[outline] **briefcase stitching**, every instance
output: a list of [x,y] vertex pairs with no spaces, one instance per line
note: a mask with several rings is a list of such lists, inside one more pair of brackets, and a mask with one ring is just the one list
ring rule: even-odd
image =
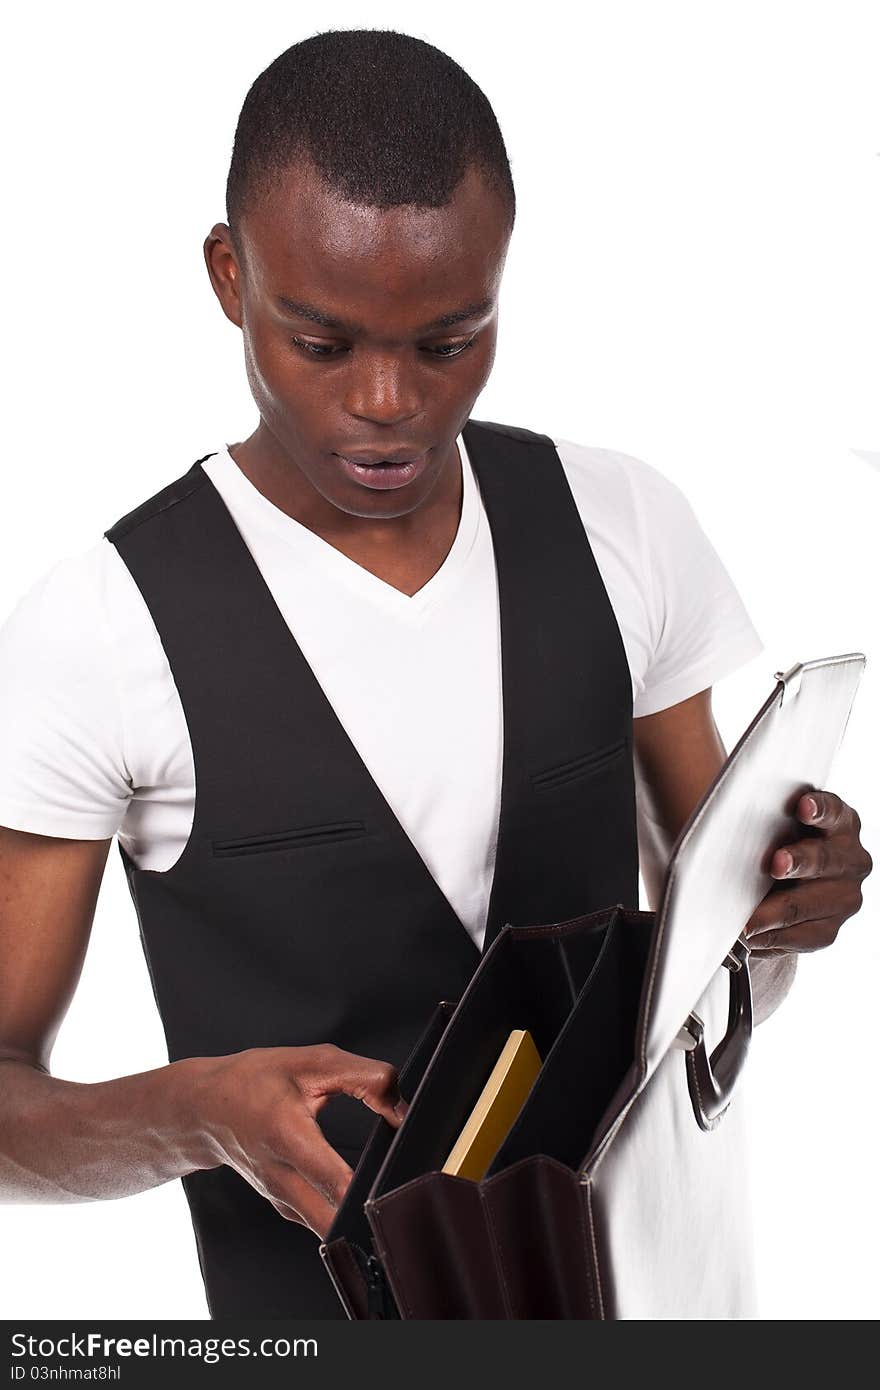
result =
[[480,1199],[485,1219],[489,1229],[493,1254],[493,1261],[497,1266],[500,1276],[505,1308],[510,1320],[516,1320],[504,1263],[503,1246],[492,1218],[490,1205],[481,1188]]
[[[511,1320],[517,1320],[506,1276],[501,1244],[483,1193],[486,1186],[501,1186],[519,1169],[536,1163],[539,1158],[543,1164],[555,1167],[571,1176],[572,1169],[547,1156],[531,1155],[519,1160],[509,1168],[479,1184],[481,1201],[493,1236],[493,1251],[497,1247],[505,1305],[510,1311]],[[600,1320],[605,1320],[605,1314],[591,1197],[591,1184],[588,1180],[579,1184],[587,1189],[589,1236],[588,1240],[583,1203],[579,1203],[579,1219],[584,1246],[591,1251],[594,1277],[588,1281],[588,1297],[592,1314]],[[411,1306],[395,1285],[401,1282],[400,1271],[395,1265],[384,1238],[381,1199],[368,1200],[365,1205],[376,1240],[378,1254],[392,1282],[392,1290],[403,1314],[411,1318],[416,1317]],[[407,1181],[395,1190],[395,1195],[404,1190],[422,1187],[436,1180],[438,1173],[432,1170]],[[471,1182],[466,1179],[452,1178],[458,1182]]]
[[[601,1280],[595,1231],[595,1226],[592,1205],[592,1185],[589,1180],[584,1184],[586,1192],[587,1213],[589,1217],[590,1241],[593,1257],[596,1295],[598,1299],[599,1313],[600,1320],[605,1320],[605,1314],[602,1296]],[[591,1289],[591,1307],[595,1307]],[[582,1205],[581,1217],[583,1222],[583,1204]]]
[[[581,1230],[582,1247],[586,1253],[592,1244],[591,1233],[588,1240],[587,1223],[584,1210],[584,1204],[582,1200],[578,1203],[579,1213],[579,1222]],[[587,1288],[591,1317],[596,1321],[596,1305],[593,1276],[591,1272],[587,1280]],[[595,1250],[593,1252],[595,1261]]]
[[697,1118],[701,1128],[707,1133],[716,1128],[727,1111],[727,1106],[712,1120],[706,1119],[707,1112],[701,1089],[698,1070],[695,1063],[693,1053],[688,1051],[685,1055],[686,1068],[689,1076],[692,1081],[697,1093],[698,1103],[705,1121],[705,1124]]
[[[677,855],[702,821],[707,812],[707,807],[719,788],[728,782],[732,774],[732,764],[728,761],[721,770],[716,782],[709,786],[692,811],[687,835],[680,831],[667,870],[668,876],[662,902],[658,910],[659,915],[653,952],[653,963],[647,977],[643,1006],[638,1024],[639,1046],[642,1076],[647,1072],[647,1033],[654,991],[667,924],[672,881],[675,875],[675,860]],[[738,751],[754,741],[757,726],[756,722],[754,727],[747,729],[737,746]]]
[[413,1310],[406,1298],[403,1289],[400,1272],[396,1267],[385,1240],[380,1211],[371,1203],[373,1207],[371,1224],[375,1223],[373,1227],[378,1249],[377,1252],[392,1285],[392,1291],[403,1316],[410,1319],[414,1318]]
[[[632,910],[624,908],[624,904],[617,904],[611,907],[600,909],[588,914],[584,914],[555,923],[532,926],[511,926],[518,939],[522,939],[559,934],[566,934],[583,929],[589,923],[597,924],[603,918],[610,919],[618,908],[633,915]],[[645,917],[651,913],[644,913]]]
[[332,1250],[326,1244],[321,1248],[329,1253],[324,1258],[325,1266],[348,1316],[349,1320],[357,1320],[358,1314],[337,1270],[337,1261],[339,1266],[348,1263],[349,1271],[354,1273],[357,1280],[362,1280],[362,1275],[353,1254],[346,1243],[340,1242],[339,1248]]

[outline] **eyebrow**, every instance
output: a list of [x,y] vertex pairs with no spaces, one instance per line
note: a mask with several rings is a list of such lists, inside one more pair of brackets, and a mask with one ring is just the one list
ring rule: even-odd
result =
[[[361,326],[331,317],[313,305],[278,294],[276,298],[277,304],[288,313],[314,322],[324,327],[356,334],[364,331]],[[441,328],[449,327],[487,313],[494,305],[494,298],[491,296],[448,312],[421,326],[416,332],[424,333]]]

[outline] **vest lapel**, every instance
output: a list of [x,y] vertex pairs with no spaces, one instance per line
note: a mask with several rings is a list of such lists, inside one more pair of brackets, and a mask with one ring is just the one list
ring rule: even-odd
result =
[[638,861],[632,757],[632,681],[620,630],[555,446],[550,438],[511,426],[470,421],[463,431],[491,527],[498,576],[503,675],[504,756],[497,856],[483,952],[507,921],[525,924],[559,920],[621,901],[638,906]]

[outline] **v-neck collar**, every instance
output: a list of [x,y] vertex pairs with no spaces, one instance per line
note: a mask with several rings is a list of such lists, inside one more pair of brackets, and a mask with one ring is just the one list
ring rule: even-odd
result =
[[[494,871],[482,946],[478,946],[371,772],[360,750],[344,725],[323,687],[309,665],[295,636],[284,618],[266,578],[243,539],[227,502],[222,483],[230,476],[224,457],[237,476],[274,512],[289,526],[293,526],[345,562],[345,566],[358,570],[407,605],[411,599],[356,565],[271,504],[245,478],[225,447],[220,454],[219,486],[216,472],[209,467],[217,455],[209,455],[197,462],[192,469],[209,483],[209,494],[215,497],[221,511],[213,513],[228,537],[234,534],[240,543],[239,558],[256,581],[264,599],[268,600],[273,618],[282,624],[293,660],[303,665],[314,679],[313,692],[325,716],[329,719],[370,797],[382,822],[401,838],[424,877],[424,881],[460,933],[460,941],[472,949],[474,962],[478,961],[489,944],[490,937],[492,896],[496,892]],[[181,873],[195,851],[199,836],[192,832],[187,844],[173,867],[159,876],[155,871],[142,871],[164,878]],[[502,744],[501,807],[505,805],[511,774],[511,765],[507,737],[504,733]],[[465,449],[460,444],[460,454],[464,475],[463,497],[467,495],[467,477],[472,468]],[[472,476],[470,508],[480,517],[480,506],[476,480]],[[445,568],[462,532],[460,519],[459,532],[441,571]],[[195,816],[200,816],[197,792]],[[504,687],[503,655],[502,651],[502,691]],[[502,825],[499,817],[498,836],[500,840]],[[439,570],[429,584],[440,575]]]
[[[167,871],[137,870],[137,882],[168,884],[172,893],[198,884],[219,825],[247,836],[258,813],[265,826],[293,824],[278,740],[255,737],[252,755],[229,758],[229,745],[241,726],[242,710],[263,729],[282,731],[289,765],[301,767],[304,787],[315,787],[309,824],[324,825],[348,799],[359,827],[371,826],[376,852],[408,847],[394,869],[404,891],[423,892],[432,931],[453,922],[460,960],[476,961],[492,945],[511,910],[523,921],[563,920],[591,903],[637,900],[637,848],[631,836],[615,861],[616,835],[605,835],[601,860],[582,850],[582,827],[590,818],[572,814],[568,796],[583,796],[585,809],[616,827],[632,805],[631,758],[623,757],[625,806],[606,787],[580,775],[587,747],[607,752],[615,729],[621,734],[613,749],[631,751],[631,683],[620,631],[551,437],[474,420],[465,427],[495,562],[501,643],[502,769],[496,849],[482,947],[477,946],[377,783],[309,665],[219,490],[199,459],[184,476],[107,530],[146,597],[171,665],[190,729],[197,783],[193,828],[178,861]],[[142,526],[191,498],[193,502],[168,524]],[[218,565],[223,573],[223,604],[216,606]],[[271,641],[281,636],[274,670]],[[535,536],[554,539],[534,550]],[[272,678],[253,681],[253,672],[267,672]],[[180,550],[186,556],[181,587]]]
[[414,595],[407,595],[368,570],[271,502],[245,475],[224,443],[203,466],[230,509],[252,519],[257,527],[268,529],[296,552],[299,558],[360,596],[380,605],[390,613],[404,619],[419,620],[440,601],[461,578],[478,536],[481,517],[479,492],[463,438],[459,435],[457,442],[462,472],[462,504],[458,527],[451,547],[438,569]]

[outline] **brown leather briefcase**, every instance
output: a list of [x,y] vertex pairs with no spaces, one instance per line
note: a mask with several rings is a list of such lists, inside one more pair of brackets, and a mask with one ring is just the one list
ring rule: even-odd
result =
[[[798,664],[783,674],[679,835],[669,861],[661,904],[655,913],[615,906],[561,923],[505,927],[482,958],[460,1001],[442,1001],[398,1078],[410,1108],[399,1130],[378,1119],[320,1253],[350,1319],[736,1319],[756,1316],[741,1079],[753,1025],[748,950],[739,933],[773,882],[767,869],[773,847],[804,831],[793,812],[804,791],[824,785],[846,725],[866,657],[854,653]],[[440,1171],[512,1028],[530,1030],[543,1063],[527,1099],[480,1182]]]

